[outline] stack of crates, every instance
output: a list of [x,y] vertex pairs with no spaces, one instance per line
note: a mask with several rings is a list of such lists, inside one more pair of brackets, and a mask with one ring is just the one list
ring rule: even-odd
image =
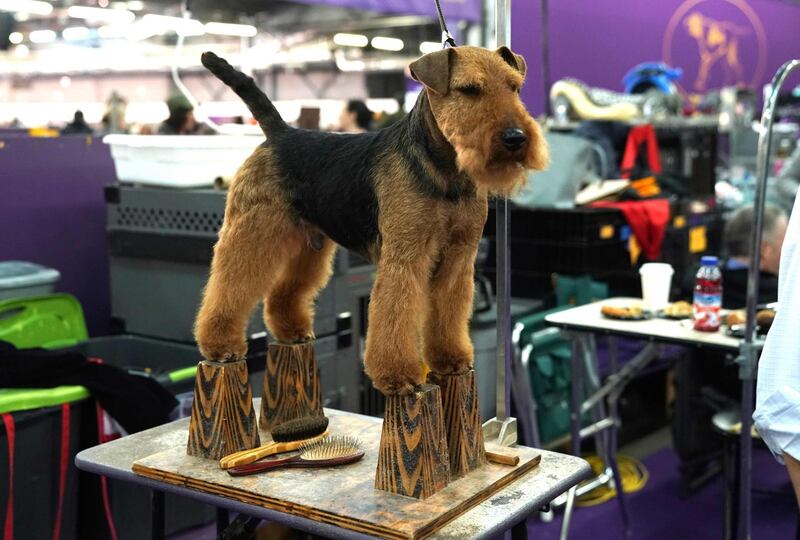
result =
[[[513,208],[510,219],[509,238],[511,269],[511,286],[516,296],[540,297],[553,293],[552,274],[559,274],[576,276],[589,275],[600,279],[609,274],[631,271],[631,259],[628,247],[631,231],[621,211],[610,208],[536,209]],[[483,235],[490,240],[491,247],[484,272],[493,279],[495,271],[494,216],[491,211]]]

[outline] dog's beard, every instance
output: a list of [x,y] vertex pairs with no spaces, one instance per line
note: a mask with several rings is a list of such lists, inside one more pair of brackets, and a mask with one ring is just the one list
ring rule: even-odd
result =
[[473,134],[453,134],[448,137],[456,151],[456,161],[458,168],[469,176],[477,185],[485,188],[492,194],[503,196],[510,196],[524,186],[527,180],[528,171],[545,169],[549,164],[549,153],[547,144],[537,123],[529,117],[524,128],[529,139],[523,150],[515,153],[508,152],[499,141],[488,139],[476,145]]

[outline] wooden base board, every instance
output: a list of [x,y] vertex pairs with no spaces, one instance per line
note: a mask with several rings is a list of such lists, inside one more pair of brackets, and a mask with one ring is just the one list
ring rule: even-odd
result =
[[265,430],[270,430],[274,427],[288,421],[303,417],[323,415],[319,375],[313,340],[305,343],[293,344],[274,342],[269,344],[264,377],[259,427]]
[[[332,434],[359,437],[366,455],[360,462],[336,468],[316,469],[287,469],[246,477],[231,477],[214,462],[186,455],[182,448],[172,448],[137,461],[133,466],[134,473],[159,481],[227,497],[239,501],[299,516],[346,529],[385,538],[409,540],[423,539],[536,467],[542,456],[535,450],[524,447],[503,449],[503,453],[518,455],[521,461],[514,467],[490,463],[451,483],[446,487],[423,501],[375,489],[374,480],[382,425],[369,418],[326,409]],[[269,441],[269,434],[262,431],[262,440]],[[488,451],[495,448],[487,444]]]

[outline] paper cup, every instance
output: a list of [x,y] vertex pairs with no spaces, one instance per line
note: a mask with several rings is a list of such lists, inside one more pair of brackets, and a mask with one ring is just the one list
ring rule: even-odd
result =
[[666,263],[645,263],[640,270],[643,303],[645,309],[651,311],[655,311],[666,308],[669,303],[669,294],[671,286],[671,282],[674,271],[671,265]]

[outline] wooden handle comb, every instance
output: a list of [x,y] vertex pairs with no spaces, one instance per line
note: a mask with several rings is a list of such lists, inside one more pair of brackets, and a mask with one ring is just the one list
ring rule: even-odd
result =
[[329,434],[327,430],[325,432],[315,437],[301,440],[281,443],[274,442],[255,448],[238,452],[221,458],[219,464],[221,469],[229,469],[237,466],[249,464],[271,455],[297,450],[303,445],[320,440]]

